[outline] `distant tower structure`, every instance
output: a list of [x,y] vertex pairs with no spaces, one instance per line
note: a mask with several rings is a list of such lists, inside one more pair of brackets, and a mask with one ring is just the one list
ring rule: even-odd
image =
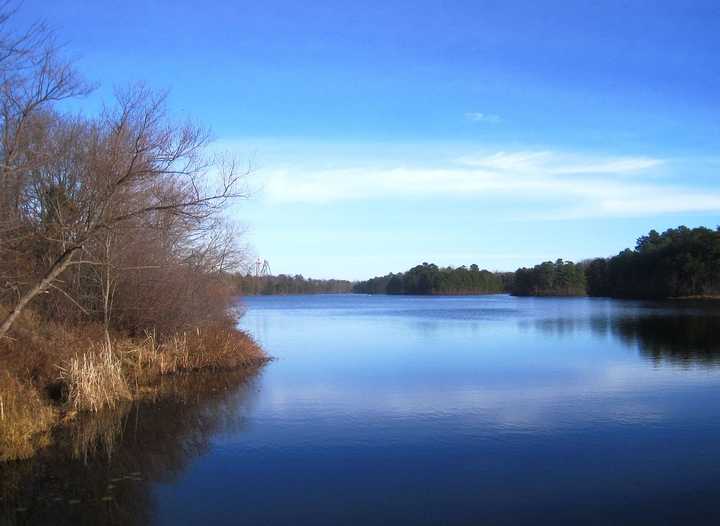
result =
[[269,262],[263,259],[257,258],[254,269],[256,277],[267,276],[271,275],[271,271]]
[[262,288],[261,286],[262,278],[271,275],[271,271],[270,266],[268,261],[264,259],[258,257],[255,262],[252,270],[253,276],[253,291],[255,295],[261,292]]

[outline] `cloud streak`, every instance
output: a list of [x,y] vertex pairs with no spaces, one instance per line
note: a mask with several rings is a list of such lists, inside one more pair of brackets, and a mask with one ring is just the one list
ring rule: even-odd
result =
[[575,154],[560,154],[548,151],[532,152],[498,152],[490,155],[461,157],[456,161],[461,164],[478,168],[523,174],[567,175],[572,174],[602,174],[621,175],[644,171],[661,166],[665,162],[660,159],[645,157],[588,157]]
[[466,112],[464,117],[468,120],[472,122],[495,123],[499,123],[503,121],[500,116],[494,114],[490,114],[479,112]]
[[[316,170],[298,169],[275,170],[267,174],[265,193],[268,200],[275,203],[324,203],[355,200],[448,198],[489,200],[511,204],[533,201],[534,205],[527,217],[554,219],[589,217],[619,217],[642,216],[671,213],[720,211],[720,191],[682,186],[658,177],[658,170],[666,164],[665,160],[648,157],[598,157],[543,151],[518,151],[459,157],[438,168],[399,166]],[[537,203],[547,201],[547,207]]]

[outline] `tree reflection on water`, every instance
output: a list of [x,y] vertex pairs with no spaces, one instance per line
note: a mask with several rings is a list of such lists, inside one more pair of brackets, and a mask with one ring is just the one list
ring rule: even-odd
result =
[[589,328],[596,337],[604,337],[609,335],[618,339],[627,347],[636,347],[642,355],[657,364],[666,363],[688,366],[692,365],[713,366],[720,364],[720,333],[717,329],[720,322],[720,311],[713,305],[706,305],[687,302],[683,304],[649,303],[641,304],[642,308],[616,313],[610,312],[603,316],[544,318],[535,320],[533,325],[537,330],[560,337],[585,331]]
[[151,522],[153,507],[150,484],[157,482],[170,482],[177,478],[192,460],[208,451],[212,437],[221,432],[239,432],[245,425],[245,416],[253,403],[259,378],[257,371],[195,373],[164,380],[150,398],[100,413],[83,415],[55,432],[53,446],[42,451],[32,459],[0,465],[0,524],[146,524]]
[[658,364],[665,362],[686,365],[703,365],[714,366],[720,363],[720,331],[718,331],[718,318],[714,316],[688,315],[668,315],[666,316],[648,316],[618,319],[611,326],[615,334],[628,344],[635,344],[643,355]]

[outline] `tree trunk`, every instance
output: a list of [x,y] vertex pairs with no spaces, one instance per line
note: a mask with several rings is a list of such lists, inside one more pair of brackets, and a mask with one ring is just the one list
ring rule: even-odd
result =
[[102,281],[103,305],[103,316],[105,337],[108,350],[112,348],[110,335],[109,331],[110,321],[111,289],[112,285],[111,280],[111,260],[110,256],[111,238],[108,233],[105,240],[105,275]]
[[0,338],[5,337],[10,328],[22,311],[33,298],[39,294],[44,292],[52,283],[71,263],[75,252],[81,248],[81,246],[75,246],[66,250],[54,263],[44,276],[42,280],[22,295],[17,304],[4,320],[0,326]]

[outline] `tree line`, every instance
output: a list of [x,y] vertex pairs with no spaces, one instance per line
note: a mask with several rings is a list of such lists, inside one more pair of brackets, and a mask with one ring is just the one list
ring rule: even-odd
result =
[[355,293],[378,294],[412,294],[423,295],[444,294],[453,295],[498,293],[505,291],[505,283],[503,278],[500,274],[480,269],[475,263],[469,267],[438,267],[437,265],[425,262],[412,268],[405,272],[376,277],[356,283],[353,288]]
[[530,268],[521,268],[512,273],[491,272],[479,269],[477,265],[442,268],[430,263],[423,263],[403,273],[392,273],[356,283],[353,292],[373,294],[480,294],[506,292],[519,296],[599,296],[621,298],[655,299],[685,297],[709,297],[720,296],[720,227],[713,229],[701,227],[691,229],[683,225],[659,233],[654,230],[639,238],[634,249],[626,249],[613,257],[588,260],[576,263],[560,259],[541,263]]
[[329,279],[320,279],[306,278],[301,275],[284,275],[257,276],[250,274],[235,273],[231,279],[236,295],[281,295],[304,294],[333,293],[347,293],[352,292],[353,283],[347,280]]
[[554,263],[546,262],[529,269],[523,268],[515,272],[515,283],[512,292],[517,295],[582,295],[621,298],[656,299],[686,297],[711,297],[720,295],[720,228],[712,229],[701,227],[690,229],[684,225],[659,233],[653,230],[638,239],[634,249],[626,249],[615,256],[584,261],[576,264],[559,260]]
[[669,229],[662,233],[652,230],[646,235],[639,238],[633,250],[627,249],[610,258],[598,258],[586,264],[587,290],[589,295],[625,298],[660,298],[716,296],[720,295],[720,228],[712,229],[701,227],[691,229],[684,226]]

